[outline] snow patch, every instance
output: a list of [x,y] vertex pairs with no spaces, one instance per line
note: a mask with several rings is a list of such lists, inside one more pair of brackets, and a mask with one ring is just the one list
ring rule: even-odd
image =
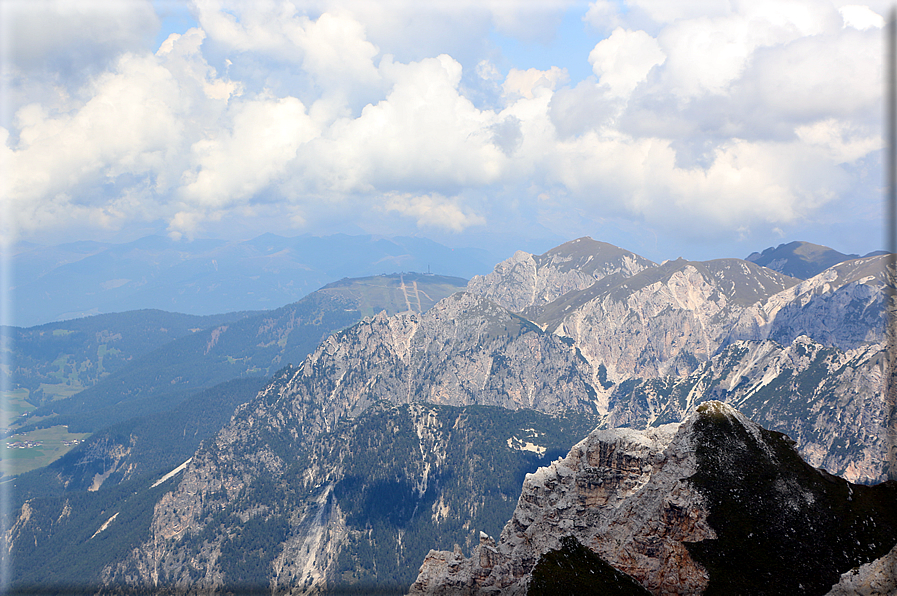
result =
[[153,484],[150,488],[155,488],[176,475],[186,469],[187,465],[191,462],[193,458],[191,457],[183,463],[170,472],[165,475]]
[[107,529],[107,528],[114,519],[120,514],[117,512],[108,519],[91,537],[90,539],[94,538],[100,533]]
[[517,437],[515,436],[507,439],[507,444],[509,449],[516,450],[533,452],[543,456],[547,448],[530,442],[525,442]]

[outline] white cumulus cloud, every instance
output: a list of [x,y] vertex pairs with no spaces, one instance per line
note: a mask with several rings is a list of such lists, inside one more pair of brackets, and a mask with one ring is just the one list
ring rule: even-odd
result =
[[844,22],[844,27],[852,27],[861,30],[876,28],[880,29],[884,27],[885,21],[883,17],[866,6],[862,5],[846,5],[838,9],[841,14]]
[[609,88],[612,97],[628,97],[638,84],[646,80],[649,72],[656,66],[662,64],[667,59],[657,40],[643,31],[629,31],[622,28],[616,28],[610,37],[598,43],[590,53],[588,58],[594,72],[599,78],[601,84]]
[[[119,228],[134,222],[163,222],[173,235],[196,235],[209,223],[265,216],[313,229],[318,221],[346,220],[348,226],[390,218],[412,227],[458,232],[525,219],[556,231],[575,212],[578,230],[612,216],[675,236],[716,237],[764,228],[784,230],[876,187],[880,142],[883,3],[839,6],[814,0],[596,1],[587,6],[566,2],[362,2],[350,0],[194,0],[196,27],[171,34],[158,48],[151,45],[160,24],[149,2],[108,3],[47,1],[40,3],[3,3],[1,11],[33,36],[14,35],[3,79],[8,118],[0,124],[4,206],[21,235],[88,224]],[[562,42],[565,13],[585,32],[565,63],[527,63],[540,47]],[[513,36],[518,46],[498,47],[502,36]],[[592,70],[571,81],[585,64]]]

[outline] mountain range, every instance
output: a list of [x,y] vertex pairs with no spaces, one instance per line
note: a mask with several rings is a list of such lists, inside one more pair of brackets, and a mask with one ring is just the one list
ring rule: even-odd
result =
[[[303,594],[347,589],[388,593],[539,593],[547,586],[599,575],[614,588],[639,593],[716,593],[825,594],[857,568],[873,576],[897,541],[895,485],[885,481],[888,407],[881,394],[885,365],[885,257],[846,258],[803,280],[748,260],[672,261],[657,264],[618,247],[583,237],[539,255],[520,252],[465,285],[443,282],[441,298],[411,302],[406,275],[398,308],[384,309],[369,289],[377,278],[330,287],[356,287],[336,300],[325,291],[274,313],[250,314],[182,337],[124,365],[79,394],[41,405],[30,417],[46,424],[92,425],[93,437],[49,467],[19,476],[7,545],[19,589],[45,582],[73,591],[112,593],[148,587],[182,593],[252,589]],[[203,427],[167,455],[160,437],[173,437]],[[290,338],[303,325],[312,325],[299,343]],[[807,555],[822,543],[834,545],[821,556]],[[787,564],[797,571],[777,583]],[[254,370],[268,380],[246,378]]]

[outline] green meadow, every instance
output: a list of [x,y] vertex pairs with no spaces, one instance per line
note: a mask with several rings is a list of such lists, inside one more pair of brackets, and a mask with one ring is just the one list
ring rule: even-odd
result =
[[[4,439],[0,445],[0,469],[5,477],[27,472],[45,466],[59,458],[77,445],[63,445],[64,441],[84,440],[90,433],[69,433],[66,426],[55,426],[48,428],[35,430],[30,432],[12,436]],[[24,449],[6,447],[12,443],[25,441],[40,442],[41,445]]]
[[0,409],[4,415],[4,418],[9,421],[35,409],[34,406],[26,401],[29,395],[29,390],[25,388],[0,392]]

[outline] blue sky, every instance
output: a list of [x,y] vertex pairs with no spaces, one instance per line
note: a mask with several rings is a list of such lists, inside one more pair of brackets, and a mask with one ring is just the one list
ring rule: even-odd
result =
[[122,241],[157,232],[186,242],[202,237],[246,238],[269,231],[283,235],[345,233],[421,235],[455,246],[484,246],[500,254],[541,249],[586,234],[653,258],[739,256],[797,238],[860,254],[881,248],[881,58],[884,3],[856,4],[818,0],[661,2],[652,0],[430,2],[330,0],[198,0],[187,2],[136,0],[7,0],[0,5],[4,32],[0,164],[4,169],[2,239],[46,243],[91,239]]
[[155,11],[159,18],[159,23],[158,32],[155,36],[153,46],[157,49],[172,33],[180,34],[191,28],[199,26],[191,11],[189,2],[184,2],[172,0],[153,0],[152,4]]
[[591,67],[587,59],[589,51],[602,39],[608,37],[583,21],[585,3],[580,3],[570,7],[564,12],[557,29],[546,39],[520,39],[511,35],[503,34],[494,28],[490,31],[489,40],[501,51],[503,71],[513,68],[524,70],[531,68],[548,71],[552,66],[564,65],[569,75],[571,84],[575,85],[593,74]]

